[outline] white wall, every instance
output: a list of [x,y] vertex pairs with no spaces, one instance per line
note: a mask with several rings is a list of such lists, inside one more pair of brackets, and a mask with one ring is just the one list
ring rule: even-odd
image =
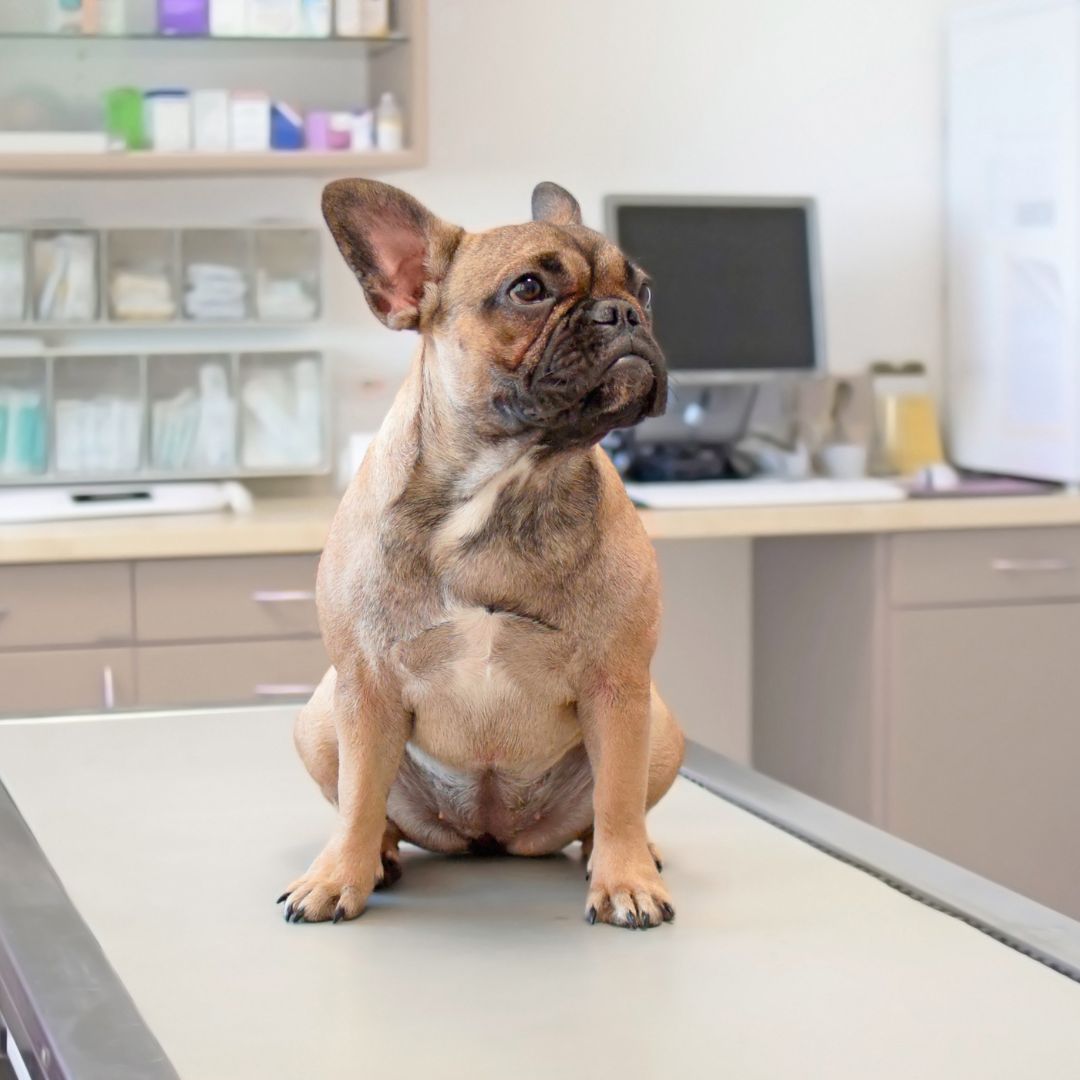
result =
[[941,360],[942,107],[941,98],[942,25],[949,0],[549,0],[541,4],[506,3],[499,0],[435,0],[431,5],[431,167],[423,174],[400,178],[440,212],[474,228],[522,216],[534,181],[551,178],[574,190],[592,223],[600,224],[601,196],[612,191],[747,194],[812,194],[820,199],[829,364],[839,371],[859,370],[871,357],[923,357],[936,368]]
[[[440,214],[474,229],[524,218],[534,182],[553,178],[576,192],[591,223],[600,225],[601,196],[613,191],[736,194],[812,194],[820,199],[828,355],[834,370],[859,370],[872,358],[919,357],[939,370],[942,350],[942,26],[952,0],[544,0],[535,4],[490,0],[430,0],[431,144],[427,168],[385,177],[418,195]],[[319,180],[309,179],[98,182],[0,180],[3,218],[82,213],[95,219],[227,222],[266,214],[317,219]],[[358,371],[398,372],[412,347],[407,335],[391,336],[370,319],[354,283],[334,259],[328,304]]]

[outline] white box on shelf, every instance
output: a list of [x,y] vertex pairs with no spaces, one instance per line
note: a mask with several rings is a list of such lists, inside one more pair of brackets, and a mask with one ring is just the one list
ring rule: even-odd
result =
[[338,37],[358,37],[362,35],[362,19],[361,0],[336,0],[335,7],[335,31]]
[[183,152],[192,149],[192,119],[191,98],[186,90],[149,90],[145,95],[145,114],[151,145],[155,152]]
[[301,19],[300,0],[248,0],[247,13],[247,32],[253,37],[295,37],[301,33]]
[[230,138],[232,150],[244,152],[264,152],[270,150],[270,100],[265,94],[249,93],[234,93],[230,100]]
[[300,32],[302,36],[321,38],[330,36],[332,31],[332,7],[331,0],[300,0],[301,6]]
[[220,37],[230,37],[244,36],[247,32],[247,0],[210,0],[210,30],[211,36]]
[[0,131],[0,154],[73,154],[106,153],[108,149],[108,140],[105,132],[78,131],[69,132],[59,131]]
[[197,151],[214,152],[228,151],[230,142],[230,106],[229,95],[226,90],[195,90],[192,95],[194,147]]

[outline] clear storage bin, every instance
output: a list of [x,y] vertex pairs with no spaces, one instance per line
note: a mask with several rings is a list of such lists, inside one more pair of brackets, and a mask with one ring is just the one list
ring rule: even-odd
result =
[[240,398],[242,407],[241,442],[241,463],[244,468],[254,470],[286,469],[293,470],[318,468],[325,463],[325,442],[322,365],[320,355],[310,353],[246,353],[239,357]]
[[147,385],[150,428],[150,463],[153,471],[204,474],[228,473],[234,469],[236,458],[236,406],[231,359],[226,355],[156,355],[148,358]]
[[249,234],[246,230],[194,229],[182,231],[181,238],[183,277],[183,313],[187,320],[221,322],[246,320],[251,317],[250,260]]
[[277,322],[299,322],[316,319],[320,308],[320,234],[315,230],[300,228],[265,228],[254,231],[255,309],[259,320]]
[[43,357],[1,357],[0,362],[0,479],[40,474],[47,470],[47,366]]
[[59,356],[54,359],[53,382],[54,414],[54,462],[57,473],[87,476],[133,474],[140,469],[143,421],[142,366],[138,356]]
[[14,323],[25,319],[27,286],[27,277],[26,236],[23,232],[8,230],[0,230],[0,323]]
[[82,323],[97,320],[99,309],[98,269],[98,234],[88,230],[37,230],[31,234],[31,250],[34,318],[46,323]]
[[179,240],[176,231],[155,229],[121,229],[106,233],[107,310],[110,319],[125,322],[162,322],[174,320],[178,314],[179,280]]

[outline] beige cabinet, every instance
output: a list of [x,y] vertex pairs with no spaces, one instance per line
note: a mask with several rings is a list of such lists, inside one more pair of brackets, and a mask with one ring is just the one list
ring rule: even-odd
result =
[[1080,528],[1048,528],[758,541],[755,547],[755,613],[752,759],[756,767],[943,856],[1064,912],[1080,918],[1080,787],[1075,778],[1080,749]]
[[317,556],[294,556],[0,566],[0,717],[98,711],[141,705],[146,708],[187,707],[306,699],[329,665],[318,632],[314,594]]

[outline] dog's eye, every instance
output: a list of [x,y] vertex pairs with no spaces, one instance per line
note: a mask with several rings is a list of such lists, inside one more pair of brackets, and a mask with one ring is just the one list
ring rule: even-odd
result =
[[651,311],[652,295],[651,287],[647,284],[643,284],[639,291],[638,298],[641,305],[645,311]]
[[535,303],[546,298],[548,294],[547,289],[539,278],[531,274],[525,275],[514,282],[509,289],[509,294],[516,302],[528,304]]

